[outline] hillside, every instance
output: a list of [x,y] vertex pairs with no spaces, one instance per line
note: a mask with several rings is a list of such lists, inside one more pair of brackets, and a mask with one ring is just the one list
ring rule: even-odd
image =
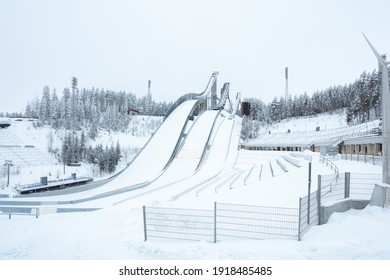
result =
[[316,115],[305,117],[297,117],[285,119],[271,125],[262,127],[260,131],[259,136],[269,133],[286,133],[289,131],[293,133],[309,132],[316,131],[317,128],[321,130],[327,130],[346,127],[350,127],[349,126],[346,121],[346,110],[340,110],[330,113],[324,113]]
[[[93,177],[97,180],[113,175],[106,173],[101,173],[96,165],[84,162],[78,167],[74,167],[66,166],[64,171],[63,163],[59,160],[63,141],[66,131],[61,129],[56,130],[48,126],[38,127],[34,126],[34,121],[27,119],[17,118],[19,119],[9,119],[11,126],[5,129],[0,129],[0,160],[3,161],[7,159],[13,160],[14,165],[10,170],[10,186],[17,184],[25,184],[38,183],[41,176],[47,176],[52,179],[60,179],[64,177],[68,177],[73,173],[79,174],[84,176]],[[120,132],[111,132],[104,130],[100,130],[98,136],[94,139],[87,139],[86,146],[95,146],[99,144],[106,146],[115,145],[118,141],[121,147],[122,157],[116,171],[119,171],[125,167],[139,151],[162,121],[162,117],[133,116],[131,121],[126,131]],[[3,167],[0,180],[0,187],[5,188],[7,177],[6,171]],[[59,151],[53,154],[49,152],[49,146],[51,151]]]
[[312,148],[312,145],[316,145],[322,143],[329,143],[329,145],[337,146],[342,141],[349,138],[376,133],[380,128],[381,124],[380,120],[371,121],[354,125],[348,125],[345,116],[345,109],[336,113],[325,113],[315,116],[294,118],[286,119],[268,126],[264,126],[259,128],[257,137],[244,141],[246,147],[252,148],[256,147],[264,149],[273,148],[284,148],[289,147],[298,148],[301,150]]

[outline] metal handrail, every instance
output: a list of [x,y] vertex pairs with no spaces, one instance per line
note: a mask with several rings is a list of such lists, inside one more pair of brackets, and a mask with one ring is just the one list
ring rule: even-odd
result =
[[219,73],[217,72],[213,72],[204,91],[200,93],[189,93],[182,96],[171,106],[164,117],[164,120],[181,104],[186,101],[192,99],[202,99],[206,100],[207,96],[207,95],[211,90],[212,86],[216,83],[217,77]]
[[220,101],[214,108],[214,110],[220,110],[224,108],[226,101],[229,97],[229,90],[230,82],[229,84],[228,82],[224,84],[222,89],[221,92],[221,97]]
[[326,157],[321,156],[320,158],[320,162],[324,163],[324,162],[328,165],[330,165],[331,169],[335,171],[335,176],[332,181],[328,184],[324,186],[320,187],[323,188],[329,187],[329,191],[323,194],[322,195],[322,196],[328,194],[326,193],[331,193],[333,189],[336,185],[339,178],[339,170],[337,166],[332,162],[325,158]]

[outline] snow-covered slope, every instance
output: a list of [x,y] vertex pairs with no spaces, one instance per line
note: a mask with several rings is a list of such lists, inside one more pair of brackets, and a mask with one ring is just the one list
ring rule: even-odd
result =
[[[390,228],[387,223],[390,213],[387,208],[368,207],[362,211],[351,211],[341,214],[334,214],[327,225],[312,228],[303,238],[302,242],[285,240],[231,241],[214,244],[205,242],[143,241],[142,205],[196,209],[212,209],[214,202],[279,207],[297,207],[299,198],[307,193],[307,182],[308,162],[302,160],[301,167],[289,166],[288,173],[278,170],[273,178],[265,168],[263,178],[258,180],[259,167],[280,158],[283,153],[237,150],[239,138],[239,119],[231,119],[221,116],[216,121],[216,128],[210,138],[210,149],[205,161],[200,170],[187,179],[164,188],[160,185],[152,192],[135,191],[136,197],[129,199],[130,194],[119,195],[112,199],[107,198],[104,204],[105,209],[93,212],[40,215],[39,219],[29,216],[13,216],[11,220],[5,215],[0,215],[0,221],[3,237],[0,241],[0,259],[7,259],[390,259],[390,243],[388,239]],[[202,146],[206,134],[200,133],[201,129],[195,125],[188,132],[187,144],[192,143],[191,148],[184,143],[182,151],[168,169],[172,176],[179,178],[187,174],[179,163],[181,159],[198,158],[198,147]],[[338,160],[334,162],[341,172],[380,173],[381,167],[363,163]],[[318,153],[309,153],[313,156],[312,169],[312,185],[316,186],[317,175],[333,173],[329,167],[320,163]],[[197,188],[190,189],[201,182],[208,182],[202,192],[196,192]],[[172,197],[187,189],[191,190],[173,200]],[[164,146],[156,144],[157,153],[163,152]],[[91,207],[103,204],[91,201],[86,206]],[[61,207],[61,205],[41,205],[42,208]],[[240,175],[235,183],[229,187],[229,180],[233,179]],[[195,165],[195,161],[191,161],[191,171]],[[200,116],[197,123],[203,123]],[[245,182],[246,173],[250,175]],[[211,124],[207,121],[202,126]]]
[[246,146],[250,147],[255,146],[268,146],[272,147],[279,146],[295,146],[308,147],[309,145],[321,142],[328,142],[336,144],[347,138],[370,134],[380,126],[380,120],[376,120],[351,126],[346,123],[345,113],[341,110],[340,112],[331,114],[327,113],[309,117],[293,118],[281,121],[280,123],[274,124],[268,127],[264,127],[257,138],[252,140],[247,141]]

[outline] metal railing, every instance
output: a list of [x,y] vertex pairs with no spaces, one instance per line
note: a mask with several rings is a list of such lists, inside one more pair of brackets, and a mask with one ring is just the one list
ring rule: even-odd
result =
[[318,212],[319,208],[317,192],[313,192],[302,198],[299,198],[299,221],[298,240],[300,241],[303,235],[313,226],[318,224]]
[[199,240],[213,242],[236,239],[285,239],[298,240],[298,209],[292,208],[270,207],[218,203],[214,203],[214,210],[184,209],[149,207],[143,206],[144,234],[144,241],[149,240],[151,238],[163,238],[183,240]]
[[378,156],[362,154],[342,154],[341,153],[340,158],[346,160],[362,162],[366,163],[370,163],[374,165],[382,165],[382,156]]
[[339,170],[337,166],[331,161],[322,156],[320,156],[320,162],[327,165],[329,167],[334,171],[334,174],[332,180],[326,185],[321,186],[324,188],[328,188],[330,193],[332,190],[337,184],[339,177]]
[[212,242],[213,240],[215,243],[214,232],[214,212],[211,210],[183,209],[148,207],[143,206],[144,233],[144,240],[146,241],[150,238],[179,239],[182,240],[203,240]]
[[229,87],[230,83],[226,83],[223,85],[220,102],[213,108],[216,110],[220,110],[224,108],[226,101],[229,97]]
[[170,108],[165,115],[164,118],[165,120],[179,105],[188,100],[195,99],[203,99],[206,101],[207,94],[209,93],[213,86],[216,82],[218,74],[218,72],[213,72],[204,91],[200,93],[189,93],[182,96],[177,100],[175,102]]
[[298,209],[294,208],[270,207],[233,204],[218,203],[215,208],[216,212],[216,232],[217,240],[220,241],[236,239],[254,239],[258,240],[271,239],[283,239],[298,240]]
[[39,217],[40,213],[40,209],[38,208],[18,208],[15,207],[7,209],[9,211],[4,212],[4,208],[3,211],[0,211],[0,215],[8,215],[9,219],[11,219],[13,215],[33,216],[34,216],[37,218]]

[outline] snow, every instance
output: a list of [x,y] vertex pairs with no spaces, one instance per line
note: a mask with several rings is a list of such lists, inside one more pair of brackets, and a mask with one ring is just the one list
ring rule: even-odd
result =
[[[290,207],[297,208],[299,197],[307,195],[308,179],[308,161],[299,158],[301,168],[285,162],[289,172],[275,169],[274,178],[266,167],[270,162],[276,167],[276,159],[283,160],[281,155],[290,155],[286,152],[272,152],[237,150],[240,125],[240,118],[230,120],[224,116],[218,116],[216,123],[217,130],[211,134],[210,140],[211,146],[203,165],[198,171],[194,170],[195,164],[199,158],[198,148],[205,144],[208,135],[200,128],[213,119],[212,114],[208,114],[195,120],[188,134],[188,142],[183,144],[183,148],[166,172],[146,189],[141,189],[102,199],[86,202],[79,205],[67,205],[63,207],[104,207],[100,210],[88,212],[44,214],[38,217],[15,215],[10,220],[7,215],[0,215],[0,223],[2,235],[0,239],[0,260],[83,260],[88,259],[125,260],[205,260],[216,259],[227,260],[231,259],[316,260],[342,259],[385,260],[390,259],[390,209],[369,206],[362,210],[350,210],[344,213],[334,213],[327,224],[313,227],[303,236],[302,241],[282,240],[239,240],[211,243],[202,241],[196,242],[164,240],[150,240],[144,243],[142,213],[142,205],[165,207],[200,209],[212,209],[214,202],[268,206]],[[381,174],[381,166],[338,159],[333,160],[340,172]],[[318,153],[304,152],[313,156],[312,167],[312,185],[315,189],[318,174],[332,174],[333,170],[320,162]],[[77,193],[62,197],[0,198],[2,204],[17,201],[56,201],[85,196]],[[25,144],[30,139],[41,137],[43,143],[45,135],[41,130],[30,127],[24,138],[21,127],[18,136]],[[118,188],[131,179],[125,171],[118,178],[115,185],[111,183],[101,189]],[[159,156],[164,154],[165,142],[156,141],[152,150]],[[162,126],[164,133],[162,139],[173,130],[177,133],[178,125],[168,124],[166,127]],[[206,180],[210,180],[206,188],[196,196],[196,188],[192,188]],[[153,154],[151,150],[144,164],[153,165]],[[228,178],[238,178],[230,187],[227,183],[221,184]],[[192,189],[175,200],[170,198],[187,189]],[[104,139],[114,142],[122,136],[108,136]],[[340,122],[328,114],[328,124]],[[25,180],[26,174],[21,173],[16,180]],[[258,175],[263,164],[262,180],[258,181]],[[304,132],[303,122],[295,127]],[[143,177],[148,179],[155,177],[154,173]],[[9,189],[5,188],[1,193],[9,195]],[[47,205],[46,209],[58,207],[58,205]],[[140,181],[143,174],[137,174]]]

